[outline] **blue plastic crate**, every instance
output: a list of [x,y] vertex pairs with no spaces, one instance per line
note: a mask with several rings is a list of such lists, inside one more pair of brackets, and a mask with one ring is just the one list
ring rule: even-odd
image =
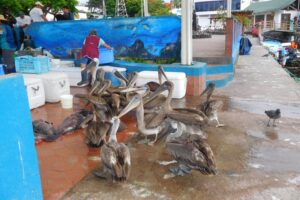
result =
[[105,64],[112,63],[114,60],[114,54],[113,50],[111,50],[104,48],[100,48],[99,51],[100,52],[99,57],[99,64],[102,65],[100,64]]
[[48,57],[46,56],[40,56],[36,57],[28,56],[21,56],[15,58],[15,62],[16,72],[23,73],[30,73],[39,74],[48,72],[50,68],[50,62]]

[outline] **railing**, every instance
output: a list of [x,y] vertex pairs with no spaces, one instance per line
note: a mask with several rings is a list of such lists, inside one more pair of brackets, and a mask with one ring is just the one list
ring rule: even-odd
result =
[[280,26],[280,30],[290,30],[290,22],[281,22]]

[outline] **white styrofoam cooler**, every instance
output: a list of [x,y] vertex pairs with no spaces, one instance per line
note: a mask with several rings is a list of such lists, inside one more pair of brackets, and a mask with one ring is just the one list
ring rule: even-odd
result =
[[33,109],[41,106],[45,104],[45,93],[42,80],[40,79],[28,77],[24,77],[24,83],[26,88],[28,99],[30,109]]
[[70,86],[67,74],[62,72],[47,72],[49,73],[41,74],[27,74],[23,76],[25,76],[37,78],[42,79],[45,92],[45,98],[46,102],[52,102],[50,103],[59,102],[60,100],[60,96],[64,94],[70,94]]
[[66,74],[67,74],[69,81],[70,85],[73,86],[77,86],[77,83],[81,81],[81,68],[79,67],[59,67],[57,68],[51,68],[50,71],[57,72],[62,72]]
[[[69,81],[70,85],[73,86],[77,86],[77,83],[81,81],[81,68],[79,67],[69,67],[62,66],[55,68],[51,68],[50,71],[57,72],[63,72],[67,74]],[[98,66],[97,69],[102,68],[103,68],[105,72],[109,72],[105,74],[105,78],[108,79],[110,79],[112,81],[112,85],[115,86],[119,85],[119,83],[117,79],[115,78],[113,78],[112,72],[114,71],[112,70],[117,70],[123,73],[124,76],[126,76],[126,68],[120,68],[106,65],[104,66]],[[96,70],[95,71],[96,73]],[[95,77],[95,74],[94,75]]]
[[[186,76],[184,72],[165,72],[168,79],[174,83],[174,89],[173,93],[172,98],[182,98],[186,95],[187,80]],[[137,86],[141,86],[146,84],[151,81],[159,82],[158,79],[158,72],[156,71],[142,71],[138,73],[137,83],[136,81]],[[164,77],[161,81],[165,81]],[[163,94],[167,95],[167,92],[165,92]]]

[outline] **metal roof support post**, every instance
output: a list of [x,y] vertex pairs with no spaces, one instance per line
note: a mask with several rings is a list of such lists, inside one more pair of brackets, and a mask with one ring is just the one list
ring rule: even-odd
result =
[[267,25],[267,14],[264,14],[264,18],[263,31],[266,31]]
[[148,0],[144,0],[144,16],[151,16],[149,15],[148,6]]
[[227,0],[227,17],[230,18],[231,18],[232,4],[232,0]]
[[182,0],[181,3],[182,7],[181,24],[181,64],[184,65],[191,65],[192,63],[192,18],[193,8],[192,10],[193,4],[193,0]]

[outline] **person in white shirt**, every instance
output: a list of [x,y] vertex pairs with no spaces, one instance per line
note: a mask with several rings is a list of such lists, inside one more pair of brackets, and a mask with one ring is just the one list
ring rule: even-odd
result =
[[22,28],[25,31],[27,27],[31,24],[32,20],[31,17],[30,17],[26,15],[25,16],[23,12],[20,12],[19,15],[20,16],[16,18],[17,24],[16,22],[16,27]]
[[35,7],[31,9],[30,13],[29,14],[33,21],[34,22],[39,22],[48,21],[42,10],[42,9],[44,6],[41,2],[37,1],[36,3],[35,1]]

